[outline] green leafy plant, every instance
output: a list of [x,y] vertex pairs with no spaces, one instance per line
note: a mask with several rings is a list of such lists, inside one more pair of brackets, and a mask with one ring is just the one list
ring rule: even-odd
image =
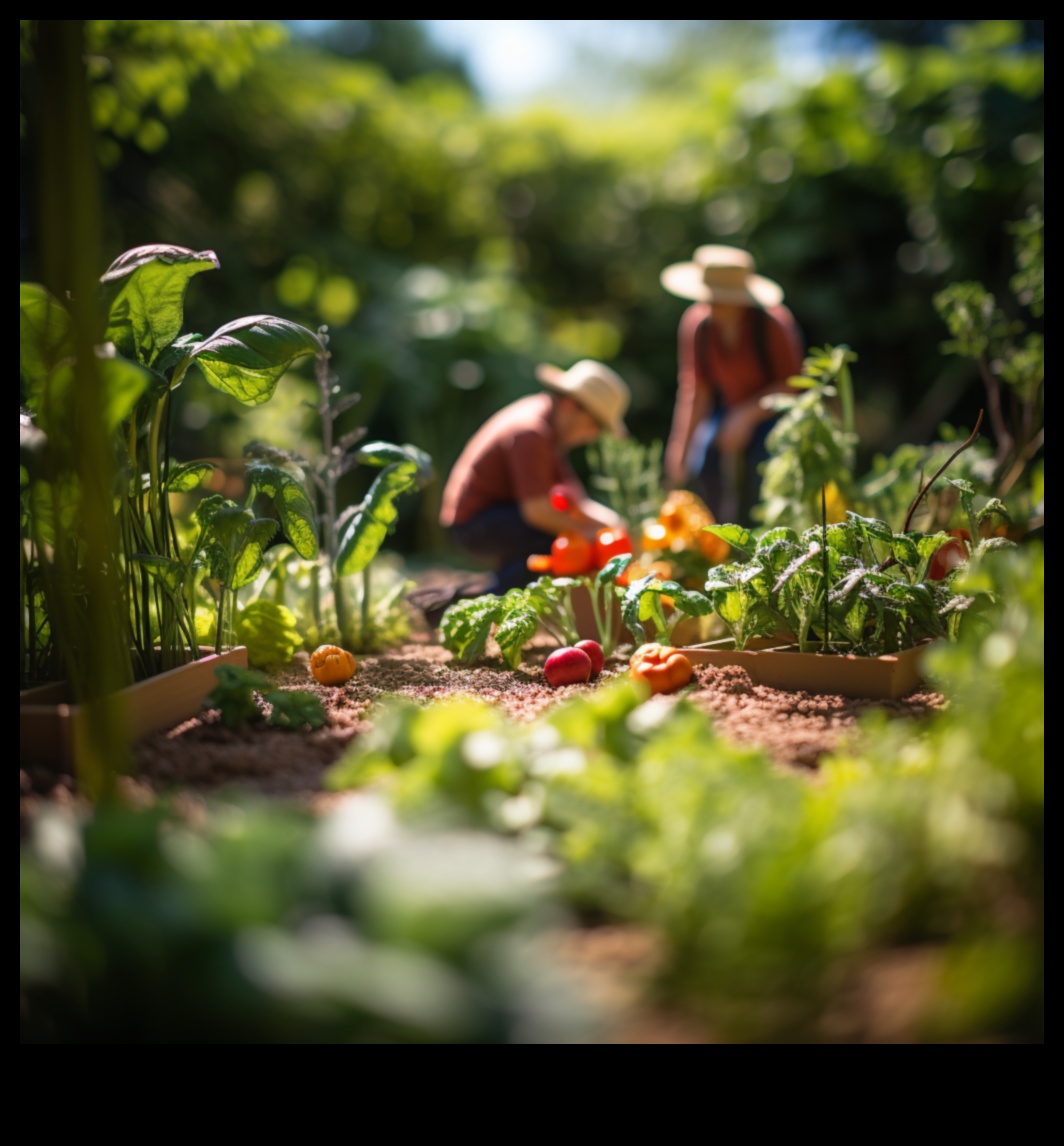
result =
[[271,689],[269,678],[262,672],[230,665],[221,665],[214,670],[218,683],[203,701],[204,709],[217,709],[225,726],[234,728],[263,719],[264,715],[258,697],[271,709],[266,723],[283,728],[296,729],[306,726],[317,728],[324,724],[327,718],[320,700],[315,694],[306,690]]
[[558,578],[544,576],[522,588],[512,589],[502,596],[489,594],[452,604],[443,614],[440,624],[441,643],[463,664],[473,663],[483,655],[488,639],[493,633],[507,664],[518,669],[523,648],[541,626],[563,647],[575,644],[579,639],[572,598],[575,589],[589,593],[602,652],[608,657],[615,648],[619,634],[615,620],[615,605],[624,591],[615,583],[632,559],[631,553],[612,557],[594,577]]
[[589,446],[586,451],[592,486],[601,493],[602,499],[632,527],[637,528],[641,522],[656,515],[665,498],[662,480],[663,443],[660,439],[644,445],[633,438],[621,438],[604,434],[595,444]]
[[[171,510],[171,495],[195,488],[212,467],[208,462],[178,463],[170,454],[173,397],[191,367],[197,366],[211,386],[250,407],[268,401],[285,371],[300,357],[324,352],[317,334],[287,319],[261,315],[233,320],[206,337],[182,333],[185,294],[192,277],[220,266],[214,252],[159,244],[133,248],[115,260],[101,278],[106,294],[105,344],[96,353],[103,386],[104,423],[120,459],[119,488],[114,492],[120,550],[117,556],[128,615],[127,635],[137,674],[146,675],[198,655],[195,633],[195,588],[205,572],[220,582],[218,640],[231,625],[232,592],[251,577],[277,527],[218,499],[201,510],[199,539],[190,554],[181,550]],[[90,607],[77,593],[80,544],[77,522],[80,494],[74,474],[54,465],[29,482],[25,500],[25,526],[34,573],[25,576],[24,616],[39,585],[49,618]],[[73,383],[71,320],[66,308],[41,285],[20,284],[20,367],[26,405],[35,427],[48,437],[52,459],[59,459],[68,430],[64,417]],[[300,511],[288,498],[291,488],[279,482],[271,491],[280,507],[277,516],[289,527]],[[35,662],[38,625],[24,624],[27,663]],[[292,530],[296,545],[317,546],[314,537]],[[67,564],[56,565],[57,552]]]
[[275,669],[288,663],[303,643],[303,637],[297,626],[297,620],[293,613],[283,605],[273,601],[259,599],[244,606],[240,611],[237,623],[237,642],[247,647],[249,663],[258,668]]
[[141,812],[117,804],[79,818],[51,808],[36,823],[20,855],[20,1038],[25,1043],[212,1044],[310,1043],[425,1044],[585,1041],[594,1031],[592,1010],[543,942],[564,919],[518,845],[485,832],[435,831],[412,835],[400,828],[390,807],[379,799],[362,799],[323,817],[291,807],[213,798],[189,818],[176,800]]
[[[996,439],[995,466],[992,487],[997,496],[1006,498],[1044,445],[1044,338],[1042,332],[1031,330],[1022,319],[1008,319],[995,297],[980,282],[955,282],[935,296],[935,306],[953,337],[941,346],[945,352],[975,359],[986,390],[990,422]],[[1017,304],[1037,319],[1044,315],[1044,220],[1040,211],[1032,211],[1026,219],[1014,224],[1016,272],[1009,283]]]
[[[313,463],[290,452],[254,442],[246,448],[249,479],[256,494],[265,496],[268,505],[276,507],[279,525],[301,558],[310,560],[318,556],[318,530],[320,524],[322,560],[308,569],[306,606],[299,609],[317,645],[330,636],[356,651],[369,652],[403,633],[401,596],[409,587],[405,579],[381,593],[374,591],[370,568],[398,519],[397,501],[407,494],[425,487],[435,476],[430,457],[416,446],[376,441],[364,444],[365,427],[355,427],[339,435],[336,422],[361,400],[358,393],[343,394],[326,349],[316,360],[319,401],[313,406],[320,419],[323,452]],[[341,512],[337,509],[339,481],[362,464],[381,469],[361,501]],[[284,567],[277,563],[271,570],[281,597],[289,583],[295,592],[302,592],[303,578],[290,582]],[[348,579],[361,573],[360,585],[354,595],[357,611],[353,611]],[[317,514],[306,493],[308,478],[321,505]],[[325,348],[329,344],[327,329],[321,326],[317,336]]]

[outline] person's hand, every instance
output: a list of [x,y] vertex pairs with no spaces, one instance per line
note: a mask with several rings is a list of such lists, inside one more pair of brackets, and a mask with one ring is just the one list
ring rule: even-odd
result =
[[745,403],[728,412],[723,418],[714,444],[723,453],[729,454],[740,453],[746,449],[762,416],[761,411],[756,403]]

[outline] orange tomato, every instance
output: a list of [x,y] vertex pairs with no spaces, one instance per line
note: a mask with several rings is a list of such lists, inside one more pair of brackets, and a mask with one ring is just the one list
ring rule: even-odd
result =
[[550,554],[533,554],[528,557],[526,564],[529,571],[538,575],[542,575],[551,573],[553,569],[553,560]]
[[353,656],[350,652],[334,645],[320,645],[310,656],[309,669],[314,678],[320,683],[327,685],[339,685],[344,683],[354,675],[357,665]]

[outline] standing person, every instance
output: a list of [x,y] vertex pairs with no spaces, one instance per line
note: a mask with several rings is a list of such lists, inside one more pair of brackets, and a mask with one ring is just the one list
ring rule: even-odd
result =
[[754,272],[754,261],[748,252],[730,246],[708,245],[697,248],[691,261],[669,265],[661,274],[662,286],[672,294],[695,301],[681,317],[678,341],[678,392],[665,457],[665,477],[673,486],[692,485],[719,521],[746,523],[760,490],[759,464],[767,458],[766,440],[775,416],[759,404],[762,396],[786,390],[789,378],[800,373],[803,353],[801,334],[791,312],[782,304],[783,292],[778,284]]
[[[486,585],[466,586],[468,593],[501,593],[530,581],[526,562],[531,554],[549,552],[554,537],[563,532],[578,532],[593,542],[597,529],[624,524],[612,509],[591,499],[568,462],[568,451],[595,441],[605,431],[621,437],[627,433],[623,420],[630,401],[629,387],[616,373],[598,361],[582,360],[566,370],[543,363],[535,373],[544,391],[518,399],[492,416],[473,436],[454,465],[443,491],[440,521],[459,548],[493,566],[494,574]],[[434,624],[448,603],[466,594],[460,589],[447,595],[419,593],[410,597]],[[558,485],[567,489],[568,510],[554,508],[550,492]]]

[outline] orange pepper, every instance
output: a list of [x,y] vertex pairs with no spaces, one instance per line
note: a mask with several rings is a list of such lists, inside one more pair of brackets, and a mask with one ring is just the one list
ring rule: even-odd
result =
[[686,685],[691,679],[693,672],[691,661],[677,649],[652,642],[637,649],[631,658],[630,665],[633,679],[644,681],[654,694],[672,692]]
[[594,564],[597,569],[601,569],[615,556],[632,553],[633,549],[629,535],[625,529],[619,528],[604,528],[597,531],[596,540],[594,546]]
[[593,567],[594,553],[593,544],[580,534],[574,533],[563,533],[554,539],[551,551],[553,574],[560,577],[578,576],[587,572]]
[[311,673],[318,682],[327,685],[339,685],[344,683],[354,675],[357,665],[353,656],[350,652],[334,645],[321,645],[310,655],[309,668]]

